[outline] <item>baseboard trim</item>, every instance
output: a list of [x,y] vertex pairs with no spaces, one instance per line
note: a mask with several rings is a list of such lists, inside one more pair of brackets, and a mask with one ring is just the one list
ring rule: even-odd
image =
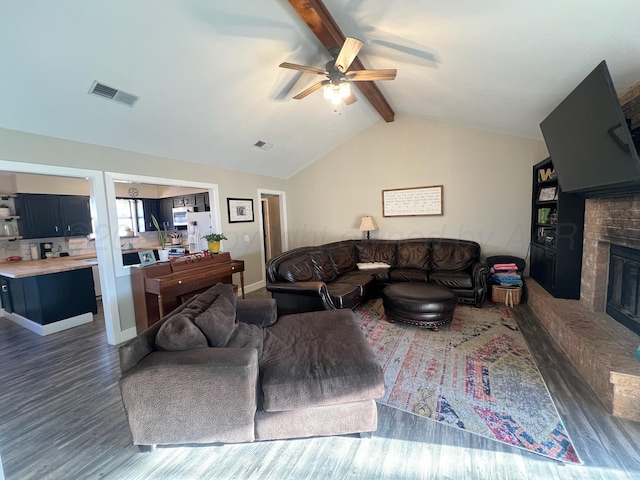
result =
[[45,325],[42,325],[38,323],[14,313],[5,314],[5,317],[17,324],[41,336],[45,336],[75,327],[93,321],[93,315],[90,311],[82,314]]
[[125,342],[135,337],[136,337],[137,333],[136,327],[132,327],[121,332],[121,342]]

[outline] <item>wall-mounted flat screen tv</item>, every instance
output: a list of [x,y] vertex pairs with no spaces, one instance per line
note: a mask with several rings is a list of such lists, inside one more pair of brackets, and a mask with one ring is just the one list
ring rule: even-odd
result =
[[549,152],[562,190],[568,193],[578,193],[585,197],[614,196],[640,190],[640,160],[615,90],[605,61],[603,61],[556,107],[540,125]]

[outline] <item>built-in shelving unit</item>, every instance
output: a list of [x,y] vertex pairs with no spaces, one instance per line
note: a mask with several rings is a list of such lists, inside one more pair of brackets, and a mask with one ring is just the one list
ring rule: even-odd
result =
[[533,173],[531,233],[530,276],[555,297],[577,299],[580,295],[580,288],[584,219],[584,199],[572,194],[563,193],[550,157],[534,166]]
[[[9,241],[15,241],[23,238],[19,233],[18,225],[17,221],[20,220],[20,216],[13,214],[16,212],[15,207],[14,199],[17,195],[13,194],[0,193],[0,240]],[[7,216],[6,212],[6,208],[10,209]]]

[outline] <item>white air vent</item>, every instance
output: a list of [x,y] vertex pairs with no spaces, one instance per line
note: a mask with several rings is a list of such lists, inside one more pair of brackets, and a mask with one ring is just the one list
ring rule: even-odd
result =
[[124,105],[131,107],[138,101],[139,97],[135,95],[113,88],[101,83],[94,81],[89,92],[90,94],[109,99]]
[[263,141],[257,141],[254,145],[254,146],[264,150],[269,150],[273,145],[269,143],[267,143]]

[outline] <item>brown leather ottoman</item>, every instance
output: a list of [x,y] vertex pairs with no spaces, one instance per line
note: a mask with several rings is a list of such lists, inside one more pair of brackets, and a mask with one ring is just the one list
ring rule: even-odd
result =
[[440,326],[450,322],[453,317],[453,313],[457,305],[457,299],[455,293],[445,287],[418,282],[402,282],[388,285],[382,292],[383,303],[386,316],[392,322],[397,321],[435,330]]

